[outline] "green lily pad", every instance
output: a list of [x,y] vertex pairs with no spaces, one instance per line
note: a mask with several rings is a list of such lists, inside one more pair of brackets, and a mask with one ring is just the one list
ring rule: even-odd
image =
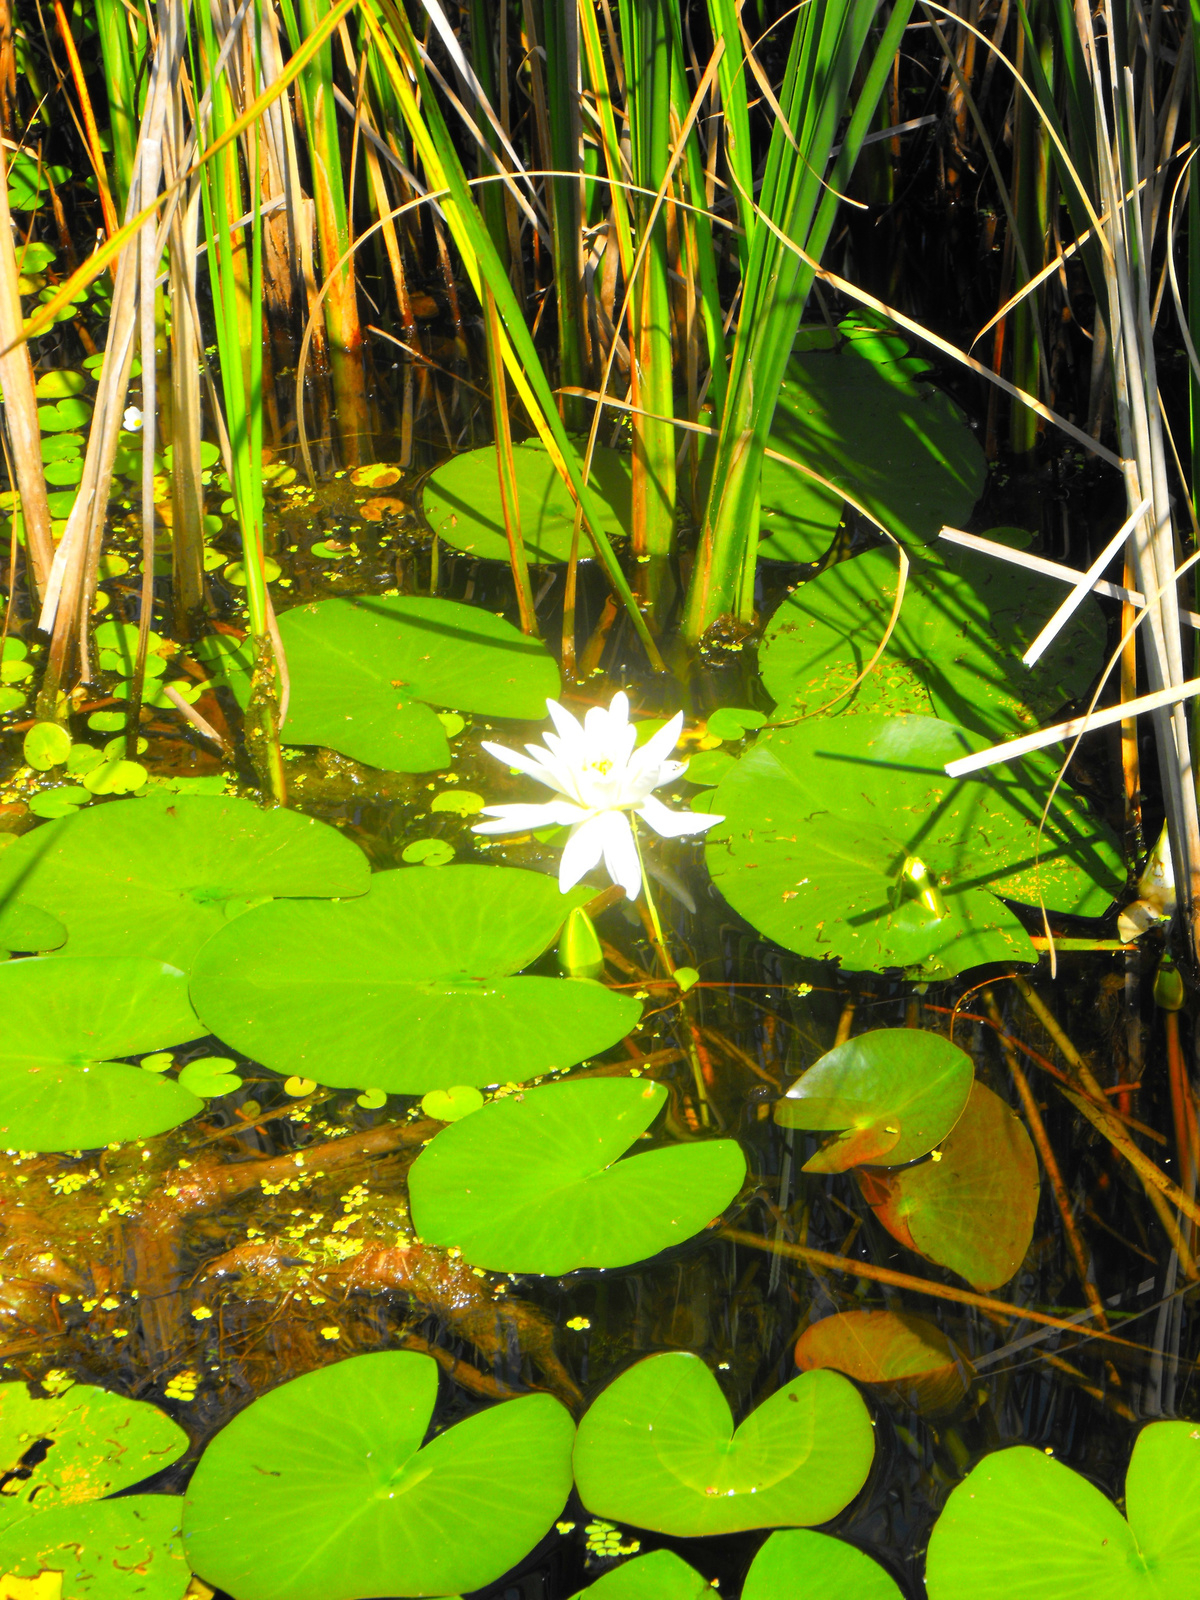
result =
[[62,1600],[159,1600],[181,1600],[192,1581],[179,1537],[183,1500],[169,1495],[146,1495],[40,1511],[0,1536],[0,1572],[30,1581],[45,1573],[60,1577]]
[[485,797],[472,791],[462,790],[448,790],[435,795],[430,805],[431,813],[444,812],[464,817],[477,814],[482,811],[486,803]]
[[[500,495],[498,455],[495,446],[487,446],[452,457],[431,475],[423,488],[422,509],[431,529],[449,545],[478,557],[508,562],[509,550]],[[570,558],[576,504],[540,442],[531,440],[514,448],[514,466],[522,538],[528,559],[534,563],[565,562]],[[627,532],[631,524],[631,479],[629,458],[603,446],[594,451],[589,479],[606,515],[606,532],[611,536]],[[580,530],[580,551],[586,558],[593,550],[585,527]]]
[[0,901],[0,948],[8,951],[41,952],[57,949],[65,943],[68,932],[61,921],[36,907],[26,905],[17,900]]
[[852,1311],[834,1314],[810,1325],[797,1342],[795,1357],[799,1369],[834,1368],[861,1384],[868,1384],[920,1410],[935,1414],[953,1409],[963,1398],[973,1368],[954,1348],[935,1324],[911,1313],[887,1311]]
[[87,380],[82,373],[73,372],[68,369],[52,369],[41,374],[36,381],[34,392],[37,398],[56,400],[82,393],[87,385]]
[[436,770],[450,761],[446,731],[430,705],[480,714],[521,718],[543,718],[546,698],[559,694],[559,668],[540,641],[529,639],[507,622],[482,609],[433,597],[388,596],[330,600],[296,607],[279,618],[289,665],[292,693],[282,736],[287,743],[322,745],[385,770],[411,772]]
[[0,1146],[45,1151],[97,1147],[113,1142],[154,1135],[182,1123],[202,1109],[202,1102],[177,1083],[154,1078],[107,1058],[131,1055],[190,1040],[204,1031],[188,1004],[186,978],[181,971],[157,961],[137,957],[111,960],[55,955],[0,964],[0,1012],[6,1020],[0,1051]]
[[209,1443],[188,1489],[183,1539],[190,1566],[205,1580],[244,1600],[348,1600],[381,1595],[445,1595],[481,1588],[501,1576],[539,1542],[560,1512],[571,1487],[572,1420],[563,1406],[546,1394],[533,1394],[491,1406],[439,1433],[423,1446],[437,1395],[438,1365],[424,1354],[390,1351],[354,1357],[288,1382],[253,1402]]
[[47,463],[45,469],[45,477],[47,484],[55,486],[76,486],[81,481],[83,466],[82,457],[72,456]]
[[93,1061],[142,1053],[197,1038],[203,1030],[188,1001],[187,980],[183,972],[160,961],[138,957],[107,959],[67,955],[34,957],[0,965],[0,1014],[5,1018],[0,1044],[0,1066],[9,1067],[22,1060],[82,1065]]
[[455,858],[455,849],[448,841],[438,837],[427,837],[412,841],[401,852],[401,859],[408,864],[421,864],[432,867],[444,866]]
[[[103,670],[120,672],[125,678],[133,675],[137,656],[138,624],[109,619],[101,623],[96,630],[96,642],[99,653],[99,665]],[[166,671],[166,658],[160,653],[165,642],[161,635],[151,629],[147,641],[146,676],[160,676]]]
[[745,1178],[745,1158],[735,1140],[707,1140],[667,1146],[619,1160],[667,1104],[667,1089],[648,1080],[586,1079],[535,1088],[497,1100],[438,1134],[410,1168],[409,1185],[414,1226],[426,1242],[459,1249],[470,1263],[495,1270],[556,1276],[584,1267],[618,1267],[645,1260],[699,1232],[733,1200]]
[[1105,656],[1106,622],[1095,602],[1087,602],[1034,669],[1025,668],[1020,657],[1061,601],[1066,589],[1051,579],[1001,563],[969,550],[946,547],[945,551],[914,556],[905,587],[901,613],[882,658],[852,694],[834,698],[861,674],[884,636],[898,587],[898,567],[894,550],[871,549],[794,588],[771,618],[759,656],[763,682],[785,716],[808,716],[828,706],[834,714],[909,712],[940,717],[995,739],[1026,732],[1050,720],[1066,702],[1085,696]]
[[163,1495],[148,1495],[53,1509],[26,1519],[0,1537],[0,1562],[5,1594],[68,1600],[162,1600],[182,1600],[192,1578],[183,1556],[180,1536],[181,1498]]
[[63,432],[87,427],[93,408],[90,401],[76,396],[71,396],[49,405],[38,406],[38,429],[43,433]]
[[65,763],[70,752],[72,740],[66,729],[53,721],[38,721],[26,733],[23,745],[24,759],[29,766],[39,771],[49,771],[52,767]]
[[727,773],[731,771],[736,764],[736,758],[723,750],[715,749],[701,752],[689,758],[685,775],[686,781],[697,786],[710,787],[716,786]]
[[[235,1063],[227,1057],[202,1057],[188,1063],[179,1074],[177,1081],[179,1085],[191,1094],[204,1099],[217,1097],[234,1091],[242,1085],[242,1078],[233,1070]],[[144,1061],[141,1066],[144,1071]]]
[[[909,356],[905,341],[859,317],[850,317],[837,330],[845,341],[836,349],[825,329],[803,329],[772,419],[769,446],[817,472],[855,498],[902,542],[931,540],[945,523],[962,525],[982,491],[987,468],[983,452],[963,413],[949,397],[921,380],[926,364]],[[761,486],[762,530],[760,557],[810,563],[825,553],[841,518],[841,503],[788,464],[766,461]]]
[[894,1237],[929,1260],[950,1268],[985,1293],[1009,1281],[1018,1271],[1031,1243],[1040,1190],[1037,1156],[1021,1121],[997,1095],[976,1081],[960,1120],[931,1159],[898,1171],[860,1172],[860,1186],[880,1221]]
[[709,716],[706,723],[706,732],[712,737],[724,740],[740,740],[746,732],[761,728],[767,720],[765,714],[756,710],[738,707],[720,707]]
[[0,686],[0,715],[4,715],[23,707],[27,698],[26,691],[13,687]]
[[0,1529],[7,1530],[36,1511],[39,1519],[52,1508],[74,1506],[131,1487],[175,1462],[188,1448],[187,1434],[156,1407],[89,1385],[75,1384],[51,1398],[34,1398],[23,1382],[0,1383],[0,1458],[5,1478],[5,1493],[0,1499]]
[[87,808],[24,835],[0,856],[0,898],[10,892],[60,918],[68,926],[70,955],[150,955],[186,970],[205,939],[224,926],[226,902],[269,896],[355,896],[368,889],[369,869],[365,855],[333,828],[287,809],[264,811],[241,798],[154,793],[146,797]]
[[775,1121],[783,1126],[837,1132],[838,1136],[804,1165],[805,1172],[840,1172],[860,1164],[904,1165],[928,1153],[950,1132],[965,1108],[975,1073],[970,1056],[942,1036],[922,1029],[879,1029],[847,1040],[818,1059],[775,1105]]
[[433,1090],[423,1096],[421,1103],[422,1110],[429,1118],[446,1122],[455,1122],[481,1109],[485,1099],[476,1086],[456,1085],[446,1090]]
[[194,656],[210,672],[210,681],[231,691],[241,709],[245,710],[249,703],[254,662],[253,649],[249,643],[225,635],[217,634],[205,637],[194,647]]
[[1058,1600],[1067,1595],[1088,1596],[1088,1600],[1171,1600],[1200,1592],[1200,1529],[1195,1510],[1200,1493],[1200,1429],[1186,1420],[1149,1423],[1137,1437],[1125,1484],[1126,1519],[1097,1487],[1043,1451],[1020,1445],[988,1455],[951,1494],[930,1538],[925,1579],[930,1600],[956,1600],[968,1593],[978,1600]]
[[0,1070],[0,1147],[38,1151],[94,1150],[112,1143],[148,1138],[178,1126],[203,1110],[203,1102],[173,1081],[149,1075],[132,1066],[113,1062],[90,1065],[32,1065]]
[[699,1357],[684,1351],[649,1356],[624,1372],[602,1392],[581,1421],[574,1452],[575,1479],[583,1503],[593,1514],[678,1537],[715,1535],[773,1526],[810,1526],[836,1516],[863,1487],[874,1455],[874,1431],[865,1405],[854,1386],[837,1372],[804,1373],[773,1394],[734,1431],[732,1413],[711,1371]]
[[30,797],[29,804],[30,811],[36,816],[49,820],[73,814],[80,806],[89,802],[92,797],[88,790],[75,786],[66,786],[38,792]]
[[838,958],[851,970],[914,967],[921,976],[945,976],[987,961],[1034,961],[1033,948],[1014,915],[997,896],[1037,905],[1039,892],[1050,910],[1101,916],[1125,882],[1119,850],[1110,831],[1061,788],[1051,805],[1046,826],[1039,836],[1039,819],[1056,770],[1051,760],[1032,758],[957,781],[945,777],[944,763],[985,744],[986,740],[935,718],[862,716],[815,721],[765,734],[721,781],[714,794],[713,809],[727,818],[706,836],[706,857],[714,882],[736,910],[761,932],[802,955]]
[[760,1549],[750,1567],[742,1591],[741,1600],[831,1600],[903,1600],[902,1592],[891,1577],[875,1561],[852,1545],[821,1533],[805,1530],[787,1530],[772,1534]]
[[508,1080],[517,1062],[524,1078],[575,1063],[619,1041],[641,1017],[639,1003],[596,984],[559,978],[505,976],[530,963],[552,942],[571,906],[589,897],[586,888],[562,897],[554,880],[533,871],[467,864],[434,873],[407,867],[374,875],[368,896],[345,903],[272,903],[246,912],[209,942],[195,964],[192,999],[209,1028],[228,1044],[270,1068],[338,1087],[379,1088],[403,1095]]
[[712,1600],[713,1588],[694,1568],[670,1551],[659,1550],[623,1563],[574,1596],[572,1600]]

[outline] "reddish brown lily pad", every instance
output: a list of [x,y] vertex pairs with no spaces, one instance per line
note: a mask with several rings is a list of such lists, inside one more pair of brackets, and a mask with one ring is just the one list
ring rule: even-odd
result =
[[853,1311],[829,1316],[807,1328],[796,1345],[795,1358],[799,1369],[833,1368],[860,1383],[870,1385],[927,1413],[950,1411],[960,1401],[968,1385],[972,1368],[934,1323],[910,1313],[885,1311]]

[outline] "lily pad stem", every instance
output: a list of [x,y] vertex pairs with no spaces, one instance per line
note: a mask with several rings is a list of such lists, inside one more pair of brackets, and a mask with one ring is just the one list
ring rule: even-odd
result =
[[[636,817],[630,813],[629,820],[638,857],[652,940],[667,977],[673,977],[676,967],[668,951],[657,907],[653,896],[642,850]],[[711,1124],[710,1105],[692,1020],[688,1014],[688,997],[681,992],[679,1000],[687,1033],[686,1046],[693,1073],[701,1121],[706,1127]]]

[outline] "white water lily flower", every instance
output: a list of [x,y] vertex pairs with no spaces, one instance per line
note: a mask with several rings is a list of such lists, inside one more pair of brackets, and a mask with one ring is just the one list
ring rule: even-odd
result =
[[633,813],[661,836],[669,838],[700,833],[724,819],[720,816],[673,811],[655,797],[652,790],[679,779],[688,763],[668,759],[682,732],[683,716],[680,712],[638,750],[625,693],[617,692],[609,709],[589,708],[582,725],[557,702],[547,699],[548,713],[558,731],[544,735],[544,746],[526,745],[527,756],[487,741],[482,745],[491,755],[551,788],[561,798],[542,804],[506,804],[482,808],[494,820],[473,827],[477,834],[506,834],[561,824],[572,828],[560,862],[559,889],[565,894],[602,860],[613,882],[622,886],[629,899],[636,899],[642,887],[641,867],[629,813]]
[[126,408],[123,418],[123,426],[125,431],[133,432],[140,430],[143,426],[143,413],[138,407],[131,405]]

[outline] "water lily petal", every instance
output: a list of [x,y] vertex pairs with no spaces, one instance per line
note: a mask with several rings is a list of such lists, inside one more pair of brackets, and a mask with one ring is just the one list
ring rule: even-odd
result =
[[482,741],[482,748],[498,760],[562,794],[569,800],[575,797],[565,788],[552,768],[535,753],[537,747],[530,747],[531,755],[524,755],[489,741]]
[[516,803],[483,807],[483,814],[498,820],[474,825],[471,831],[482,834],[499,834],[521,832],[552,826],[569,826],[577,824],[588,815],[565,801],[537,804]]
[[[683,712],[678,712],[665,726],[659,730],[635,753],[630,762],[630,775],[639,777],[648,771],[679,763],[668,763],[666,759],[678,743],[684,721]],[[663,777],[658,782],[671,781]]]
[[608,812],[598,819],[604,826],[604,854],[605,866],[612,880],[623,887],[628,899],[635,901],[642,887],[641,866],[630,823],[623,812]]
[[687,811],[679,812],[673,811],[652,795],[647,797],[637,809],[637,814],[660,836],[670,838],[703,832],[716,823],[725,820],[720,816]]
[[561,893],[566,893],[599,863],[604,853],[605,839],[605,825],[611,814],[601,814],[589,818],[574,828],[564,848],[560,862],[559,885]]

